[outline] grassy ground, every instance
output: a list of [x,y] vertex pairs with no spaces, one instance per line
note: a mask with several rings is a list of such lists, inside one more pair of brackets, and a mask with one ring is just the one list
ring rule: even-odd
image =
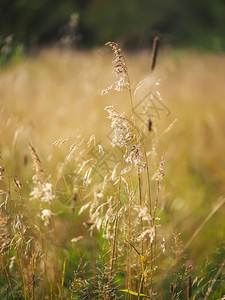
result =
[[[119,148],[110,146],[113,134],[105,107],[111,105],[132,123],[129,91],[118,92],[113,90],[101,97],[101,91],[114,82],[111,62],[114,57],[108,48],[85,52],[61,52],[54,49],[44,51],[37,56],[29,57],[0,70],[0,159],[1,239],[1,293],[4,299],[52,299],[116,299],[115,295],[124,299],[142,298],[127,291],[146,294],[155,299],[220,299],[225,295],[223,284],[224,267],[224,183],[225,179],[224,98],[225,91],[224,78],[225,56],[203,55],[194,52],[190,53],[161,52],[154,72],[150,71],[150,54],[146,52],[135,54],[125,54],[133,98],[135,125],[144,140],[143,144],[135,130],[136,141],[125,145],[123,157]],[[137,155],[142,154],[142,163],[147,161],[149,171],[140,171],[140,161],[133,164],[131,172],[122,176],[120,171],[127,166],[132,146],[138,146]],[[154,94],[155,100],[148,102],[149,91]],[[186,291],[191,279],[193,292]],[[148,207],[151,194],[152,208]],[[135,87],[144,79],[139,89]],[[94,133],[95,139],[88,140]],[[149,132],[149,118],[152,123]],[[152,107],[155,103],[158,109]]]

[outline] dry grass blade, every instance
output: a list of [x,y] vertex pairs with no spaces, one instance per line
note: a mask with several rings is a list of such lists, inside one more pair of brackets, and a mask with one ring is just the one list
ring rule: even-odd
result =
[[212,217],[225,203],[225,198],[222,198],[215,206],[212,210],[199,226],[195,231],[186,244],[184,248],[184,251],[190,246],[193,241],[201,231],[205,225]]

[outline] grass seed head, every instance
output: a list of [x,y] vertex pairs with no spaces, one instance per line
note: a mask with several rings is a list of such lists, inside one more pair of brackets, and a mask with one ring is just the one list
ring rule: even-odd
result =
[[30,149],[34,164],[36,172],[37,173],[44,175],[45,175],[45,171],[43,167],[40,159],[35,149],[31,144],[32,143],[28,142],[28,145]]
[[108,106],[104,109],[109,113],[108,119],[112,120],[111,121],[111,126],[114,130],[114,136],[111,142],[112,146],[116,148],[116,146],[121,148],[125,147],[126,148],[133,142],[135,138],[135,134],[133,130],[132,129],[131,125],[122,114],[120,114],[115,110],[113,106]]
[[44,222],[44,225],[47,226],[49,225],[52,214],[52,213],[49,209],[45,209],[41,211],[41,218]]
[[115,61],[114,59],[112,63],[113,67],[113,75],[114,73],[116,77],[120,77],[118,78],[120,79],[113,84],[102,91],[102,95],[107,94],[112,89],[119,91],[127,90],[130,88],[130,84],[129,79],[128,72],[125,59],[122,51],[119,47],[117,43],[113,42],[109,42],[104,45],[109,46],[110,46],[114,52],[115,56],[116,56]]

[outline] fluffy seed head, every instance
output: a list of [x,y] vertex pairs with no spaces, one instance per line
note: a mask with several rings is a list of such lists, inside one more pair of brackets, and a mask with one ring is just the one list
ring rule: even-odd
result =
[[105,94],[106,94],[112,89],[119,91],[128,90],[130,87],[128,72],[124,56],[122,51],[119,47],[117,43],[113,42],[109,42],[104,45],[109,46],[110,46],[114,52],[114,53],[116,57],[114,61],[112,62],[113,68],[113,75],[114,73],[116,77],[119,77],[119,80],[118,80],[113,84],[102,91],[102,95]]

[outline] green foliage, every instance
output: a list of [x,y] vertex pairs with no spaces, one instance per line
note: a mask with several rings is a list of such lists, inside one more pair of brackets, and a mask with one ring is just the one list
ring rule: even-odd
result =
[[201,275],[199,276],[198,277],[196,273],[196,277],[193,283],[193,292],[196,296],[199,299],[203,299],[205,294],[206,295],[210,298],[215,299],[221,299],[225,292],[224,279],[224,254],[225,246],[224,241],[220,246],[220,247],[216,249],[211,258],[210,256],[201,270]]
[[0,50],[1,48],[0,55],[0,67],[4,67],[6,66],[10,63],[15,62],[19,60],[23,57],[24,51],[23,46],[15,43],[15,41],[13,41],[13,37],[11,34],[4,39],[0,40]]

